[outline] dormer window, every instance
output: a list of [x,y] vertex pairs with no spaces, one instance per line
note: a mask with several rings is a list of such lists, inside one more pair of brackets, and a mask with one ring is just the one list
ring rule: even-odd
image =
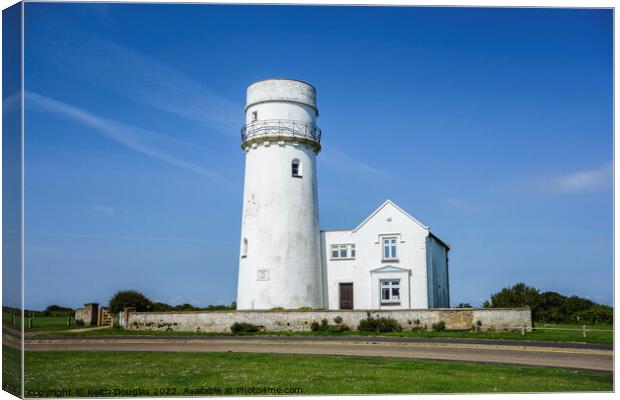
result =
[[301,178],[302,176],[301,164],[299,160],[298,159],[294,159],[291,164],[291,166],[292,176],[295,177]]

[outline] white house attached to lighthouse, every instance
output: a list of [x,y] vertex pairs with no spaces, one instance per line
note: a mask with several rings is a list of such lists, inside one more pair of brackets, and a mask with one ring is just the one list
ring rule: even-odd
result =
[[252,83],[247,90],[246,125],[241,129],[242,148],[245,153],[245,169],[237,305],[240,310],[281,308],[292,309],[307,307],[318,309],[397,309],[449,307],[448,258],[449,247],[425,226],[389,200],[385,202],[355,229],[319,232],[316,157],[321,148],[321,131],[315,123],[319,114],[316,98],[316,89],[308,83],[289,79],[269,79]]

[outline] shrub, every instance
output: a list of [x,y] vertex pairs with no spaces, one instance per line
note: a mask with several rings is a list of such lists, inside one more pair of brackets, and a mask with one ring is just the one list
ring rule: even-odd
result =
[[80,319],[78,321],[76,318],[75,323],[78,326],[82,326],[84,325],[84,321]]
[[174,307],[174,311],[195,311],[199,310],[199,308],[194,306],[193,305],[188,303],[184,303],[184,304],[177,305]]
[[259,327],[250,323],[243,323],[236,322],[230,326],[232,327],[230,328],[233,333],[246,333],[257,332],[261,329]]
[[358,330],[368,332],[398,332],[402,330],[402,328],[398,322],[394,319],[390,317],[384,317],[374,318],[369,314],[367,319],[361,320],[358,326]]
[[446,325],[444,321],[440,321],[431,325],[432,330],[436,332],[443,331],[445,330],[446,326]]
[[269,310],[273,311],[285,311],[285,308],[283,307],[274,307]]
[[334,318],[334,322],[337,324],[341,324],[343,320],[342,317],[338,316]]
[[159,302],[158,302],[151,304],[150,311],[161,312],[172,311],[174,308],[170,305],[165,303]]
[[109,301],[109,310],[113,313],[117,313],[123,311],[124,308],[129,307],[134,307],[138,311],[147,311],[151,308],[152,303],[146,296],[139,292],[135,290],[126,290],[124,291],[117,291]]
[[313,308],[312,307],[304,306],[305,307],[301,307],[296,310],[300,311],[313,311]]
[[576,320],[582,323],[586,323],[599,324],[603,323],[608,324],[613,324],[613,310],[611,307],[600,305],[596,305],[585,310],[580,311],[576,313]]
[[[316,322],[312,322],[310,327],[313,332],[338,333],[349,331],[349,327],[343,324],[339,323],[336,325],[329,325],[327,319],[323,319],[320,323]],[[339,320],[342,321],[342,319]]]

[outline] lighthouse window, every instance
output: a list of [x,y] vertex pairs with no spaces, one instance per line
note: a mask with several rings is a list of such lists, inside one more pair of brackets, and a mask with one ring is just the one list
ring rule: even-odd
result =
[[242,248],[242,252],[241,257],[243,258],[247,257],[248,244],[248,240],[245,238],[243,240]]
[[257,121],[258,117],[257,111],[253,111],[255,112],[252,112],[252,122],[253,122]]
[[292,172],[292,176],[295,177],[301,177],[301,165],[299,160],[295,159],[294,159],[291,164]]
[[257,271],[257,280],[260,281],[268,281],[269,279],[269,270],[267,269],[261,269]]

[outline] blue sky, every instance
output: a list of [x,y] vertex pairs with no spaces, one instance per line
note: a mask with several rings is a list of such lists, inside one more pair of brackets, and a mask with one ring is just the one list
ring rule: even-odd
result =
[[612,303],[612,10],[257,6],[27,3],[25,11],[26,80],[25,283],[26,307],[41,308],[53,303],[74,306],[93,301],[105,303],[117,289],[135,288],[160,301],[202,306],[235,300],[242,196],[243,154],[239,147],[246,87],[253,81],[270,77],[293,77],[317,86],[324,147],[318,158],[320,223],[323,230],[354,227],[389,197],[450,244],[451,303],[468,302],[477,305],[500,288],[522,281],[539,288],[588,297],[607,304]]

